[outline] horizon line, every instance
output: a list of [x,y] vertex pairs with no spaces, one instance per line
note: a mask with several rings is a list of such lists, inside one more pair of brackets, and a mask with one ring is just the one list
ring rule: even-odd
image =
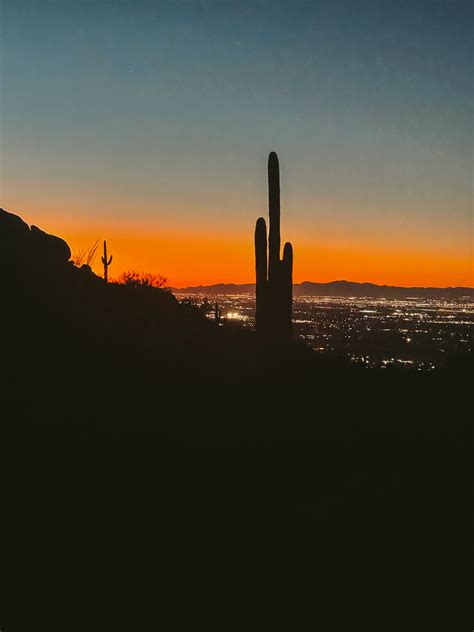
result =
[[[441,290],[456,289],[463,289],[474,290],[474,286],[459,285],[435,286],[409,285],[410,286],[401,285],[381,284],[368,281],[358,282],[360,281],[351,281],[344,279],[338,279],[326,282],[324,281],[311,281],[307,280],[300,282],[294,282],[293,286],[301,285],[307,283],[322,285],[328,285],[336,283],[348,283],[358,285],[370,285],[378,287],[384,287],[406,289],[437,289]],[[246,285],[250,286],[255,285],[255,281],[238,283],[234,282],[220,282],[208,284],[203,284],[189,285],[180,287],[174,286],[170,286],[170,289],[174,289],[176,290],[203,287],[203,288],[219,286],[241,286]]]

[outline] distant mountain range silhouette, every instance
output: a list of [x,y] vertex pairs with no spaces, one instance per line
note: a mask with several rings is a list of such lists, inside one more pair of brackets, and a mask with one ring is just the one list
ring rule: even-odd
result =
[[[474,298],[474,288],[464,287],[449,287],[445,288],[427,287],[405,287],[381,285],[370,283],[360,283],[342,280],[325,283],[320,283],[307,281],[293,284],[293,293],[295,297],[310,296],[388,298],[392,299],[401,298],[434,298],[457,299],[463,297]],[[255,284],[232,284],[218,283],[220,284],[194,286],[182,288],[173,288],[173,291],[182,294],[203,294],[212,295],[225,294],[229,295],[236,294],[255,294]]]

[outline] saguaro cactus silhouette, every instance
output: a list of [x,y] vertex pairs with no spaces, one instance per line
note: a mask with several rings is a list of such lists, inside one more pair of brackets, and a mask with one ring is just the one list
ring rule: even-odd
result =
[[293,253],[291,243],[286,242],[283,251],[283,259],[280,259],[280,190],[279,165],[278,158],[275,152],[270,152],[268,160],[269,216],[270,222],[268,240],[268,255],[267,251],[267,232],[265,219],[261,217],[257,220],[255,234],[256,286],[256,329],[259,336],[267,341],[278,342],[286,342],[291,340],[292,330],[292,281]]
[[219,307],[219,306],[218,302],[215,302],[214,311],[214,320],[216,324],[219,324],[221,320],[222,313]]
[[107,283],[108,281],[108,269],[112,261],[113,257],[112,254],[109,259],[107,256],[107,245],[105,239],[104,241],[104,253],[102,257],[101,258],[104,268],[104,278]]

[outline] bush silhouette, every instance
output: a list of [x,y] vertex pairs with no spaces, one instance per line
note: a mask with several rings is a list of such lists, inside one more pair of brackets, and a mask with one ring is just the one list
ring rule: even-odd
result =
[[97,252],[99,240],[97,239],[90,247],[81,249],[73,249],[71,259],[75,266],[79,268],[83,265],[86,265],[92,268],[97,255]]
[[117,283],[133,287],[150,287],[162,289],[165,288],[167,282],[167,278],[160,274],[156,274],[145,272],[139,272],[131,270],[121,274],[116,281]]
[[150,272],[137,272],[134,270],[129,270],[128,272],[124,272],[117,278],[116,283],[133,287],[152,287],[162,289],[166,286],[167,278],[161,274],[154,274]]

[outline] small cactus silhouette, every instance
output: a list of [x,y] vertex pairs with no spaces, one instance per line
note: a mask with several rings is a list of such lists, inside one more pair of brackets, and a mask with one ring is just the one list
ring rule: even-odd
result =
[[221,320],[222,315],[222,311],[220,310],[218,302],[215,302],[214,313],[214,320],[216,324],[219,324]]
[[112,262],[113,256],[111,255],[108,259],[107,254],[107,245],[105,239],[104,241],[104,254],[101,258],[104,268],[104,278],[107,283],[108,281],[108,269],[110,265]]
[[256,326],[257,334],[263,339],[273,342],[283,342],[291,340],[292,332],[292,284],[293,252],[291,243],[287,242],[283,250],[283,259],[280,261],[280,183],[278,158],[276,152],[270,152],[268,160],[269,214],[270,222],[267,251],[267,232],[265,218],[257,219],[255,234],[256,286]]

